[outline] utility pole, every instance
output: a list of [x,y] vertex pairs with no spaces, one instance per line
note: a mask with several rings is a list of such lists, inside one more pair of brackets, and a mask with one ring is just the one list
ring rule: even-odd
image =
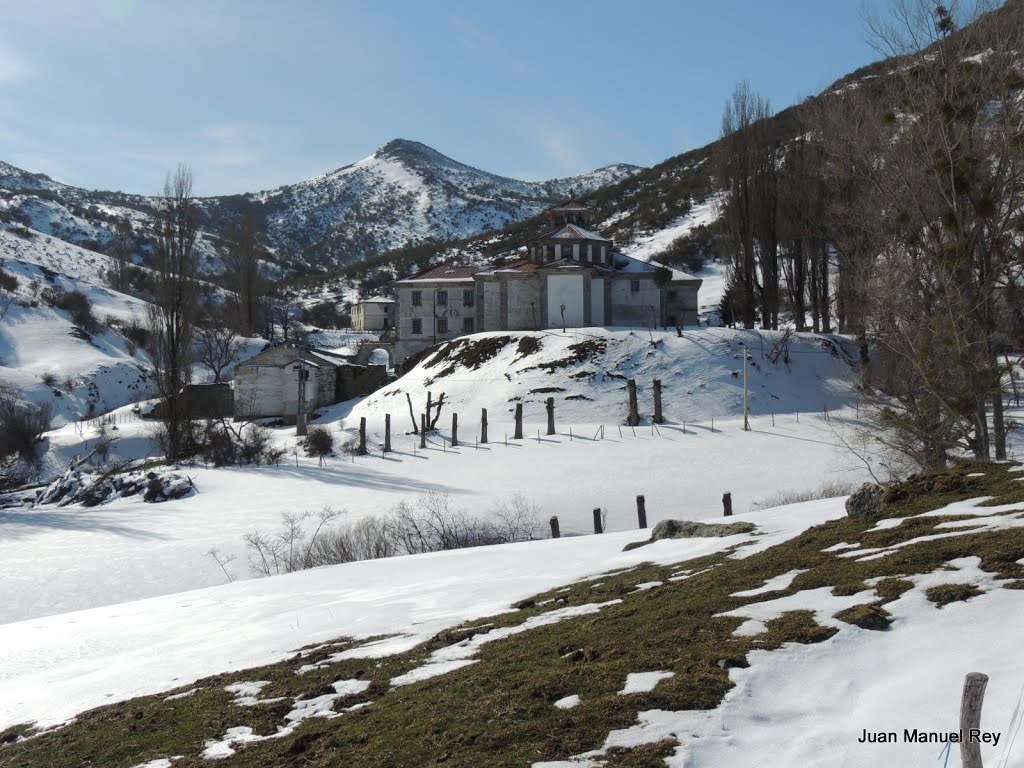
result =
[[748,369],[748,364],[749,354],[748,350],[744,348],[743,358],[744,364],[743,374],[744,392],[743,398],[744,410],[744,420],[743,431],[750,431],[749,420],[749,392]]
[[298,347],[299,354],[298,365],[294,367],[298,375],[297,405],[296,436],[307,436],[307,429],[305,409],[306,399],[306,383],[308,378],[309,372],[304,363],[303,356],[303,350],[301,344]]

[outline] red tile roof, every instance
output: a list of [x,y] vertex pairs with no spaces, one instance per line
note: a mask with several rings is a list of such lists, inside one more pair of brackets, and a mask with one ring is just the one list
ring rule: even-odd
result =
[[471,278],[480,271],[480,268],[473,266],[460,266],[438,265],[426,269],[410,277],[404,279],[402,282],[413,280],[433,281],[462,279]]

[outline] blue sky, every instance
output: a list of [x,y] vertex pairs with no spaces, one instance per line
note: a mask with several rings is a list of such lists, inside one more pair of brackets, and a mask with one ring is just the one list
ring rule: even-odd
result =
[[326,172],[364,157],[394,137],[417,139],[460,161],[503,175],[532,179],[571,175],[614,162],[650,165],[716,138],[724,102],[737,82],[746,78],[779,109],[817,92],[842,75],[877,58],[864,39],[859,0],[504,0],[362,0],[278,0],[0,0],[0,159],[81,186],[151,194],[160,191],[165,171],[183,160],[192,166],[198,194],[225,194],[270,188]]

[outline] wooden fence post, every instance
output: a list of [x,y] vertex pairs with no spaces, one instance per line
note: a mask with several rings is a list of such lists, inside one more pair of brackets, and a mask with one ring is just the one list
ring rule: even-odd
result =
[[644,529],[648,528],[645,503],[645,496],[641,494],[642,495],[637,495],[636,500],[638,520],[638,526],[640,529]]
[[601,508],[593,508],[593,515],[594,533],[599,534],[603,533],[602,516],[601,512]]
[[664,423],[662,407],[662,384],[660,379],[654,379],[653,384],[654,410],[653,423],[658,424]]
[[548,397],[546,402],[547,418],[547,435],[555,435],[554,407],[554,397]]
[[960,716],[960,747],[961,759],[963,768],[983,768],[980,747],[980,741],[972,741],[970,737],[972,731],[980,731],[981,712],[986,687],[989,679],[986,674],[973,672],[966,674],[962,694]]
[[549,521],[550,526],[551,530],[551,538],[560,538],[560,531],[559,522],[557,516],[552,516]]
[[731,492],[725,492],[723,495],[722,500],[724,516],[732,516],[732,505]]
[[420,448],[426,448],[427,417],[426,413],[421,413],[420,438]]
[[366,440],[366,417],[360,417],[359,436],[359,450],[358,448],[359,455],[367,455]]
[[639,422],[638,406],[637,402],[636,383],[634,379],[629,379],[627,383],[629,403],[629,410],[627,422],[627,426],[637,426]]
[[391,452],[391,418],[390,414],[385,414],[385,434],[383,452]]
[[488,425],[487,418],[487,409],[483,407],[481,415],[481,424],[480,443],[485,445],[488,441],[487,429]]
[[452,421],[451,444],[454,448],[458,446],[458,417],[457,413],[452,413]]
[[523,439],[522,422],[522,404],[517,402],[515,410],[515,422],[513,439]]

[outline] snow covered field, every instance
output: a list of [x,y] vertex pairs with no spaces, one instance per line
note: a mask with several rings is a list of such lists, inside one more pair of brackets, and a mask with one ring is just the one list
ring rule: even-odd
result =
[[[640,537],[637,531],[543,541],[348,564],[0,626],[0,728],[29,719],[53,726],[92,706],[184,686],[205,675],[263,664],[288,657],[299,647],[343,636],[362,638],[391,633],[393,637],[342,653],[342,657],[378,657],[406,650],[448,626],[499,612],[523,597],[590,575],[646,562],[671,563],[747,543],[733,557],[747,557],[791,538],[807,528],[846,515],[841,500],[823,500],[748,515],[763,535],[665,541],[623,554],[621,546]],[[775,598],[763,590],[785,588],[779,579],[746,594],[765,598],[735,610],[739,615],[767,618],[798,608],[813,610],[821,623],[841,628],[835,636],[815,645],[789,644],[776,651],[753,651],[749,667],[729,670],[736,685],[717,709],[706,711],[641,711],[636,726],[611,732],[601,750],[537,768],[595,766],[604,749],[675,739],[680,743],[668,766],[759,764],[797,768],[809,765],[846,766],[930,764],[942,745],[893,743],[859,744],[863,732],[891,732],[895,727],[940,732],[955,730],[956,705],[964,673],[981,669],[990,675],[982,727],[999,735],[999,742],[982,747],[986,765],[1017,766],[1024,760],[1024,742],[1014,742],[1014,713],[1022,688],[1016,645],[1024,626],[1020,590],[1004,590],[992,575],[980,570],[976,556],[950,561],[948,569],[913,577],[914,587],[887,606],[895,621],[888,633],[871,632],[829,618],[835,610],[870,599],[870,591],[836,598],[827,587]],[[473,663],[473,646],[493,640],[488,633],[436,653],[437,659],[409,676],[420,679]],[[983,593],[967,602],[950,604],[940,610],[923,596],[927,587],[950,582],[976,584]],[[985,525],[1024,525],[1019,509],[975,508],[967,501],[941,513],[973,515]],[[654,688],[669,673],[630,674],[621,694]],[[600,604],[587,610],[551,610],[555,614],[600,613]],[[640,586],[658,590],[660,581]],[[219,751],[230,755],[227,740]]]
[[[55,725],[87,708],[133,696],[181,686],[204,675],[263,664],[289,656],[299,647],[343,636],[364,637],[396,633],[400,636],[360,652],[370,657],[407,650],[448,626],[508,609],[512,602],[579,578],[648,561],[669,563],[718,551],[750,538],[745,536],[665,542],[624,553],[624,544],[645,538],[635,531],[593,536],[529,542],[347,564],[16,623],[0,625],[0,728],[27,719]],[[798,514],[761,512],[756,519],[772,534],[758,540],[758,548],[787,539],[808,525],[835,515],[837,504],[807,504]]]
[[[491,420],[492,443],[475,449],[472,442],[452,450],[444,435],[431,437],[425,452],[412,435],[395,438],[395,454],[331,459],[320,469],[315,459],[290,454],[279,468],[186,469],[199,488],[199,495],[155,505],[129,498],[91,509],[68,507],[0,511],[0,583],[6,599],[0,603],[0,621],[13,621],[221,584],[226,577],[207,552],[214,547],[224,556],[237,556],[227,569],[237,578],[251,577],[242,536],[254,530],[275,531],[283,512],[319,511],[324,506],[347,510],[347,520],[386,512],[392,505],[430,492],[449,493],[456,505],[483,516],[498,502],[521,493],[539,505],[543,536],[548,516],[558,515],[563,535],[592,532],[592,508],[607,508],[609,531],[624,531],[636,527],[635,495],[645,494],[650,525],[664,518],[704,519],[721,516],[721,493],[731,490],[735,510],[742,515],[757,501],[784,489],[811,489],[826,480],[860,482],[867,474],[838,443],[832,429],[838,422],[806,414],[798,425],[794,416],[756,419],[753,432],[745,433],[736,419],[690,426],[663,425],[653,437],[650,427],[628,430],[606,425],[604,440],[593,440],[597,425],[575,425],[573,440],[564,424],[556,436],[536,438],[540,423],[527,422],[527,440],[503,442],[504,424]],[[53,436],[62,456],[77,451],[83,443],[71,426]],[[132,422],[119,428],[127,445],[146,446],[146,422]],[[756,457],[781,455],[790,460],[757,469]],[[293,430],[279,429],[280,441],[294,444]],[[461,439],[473,440],[470,425],[465,425]]]

